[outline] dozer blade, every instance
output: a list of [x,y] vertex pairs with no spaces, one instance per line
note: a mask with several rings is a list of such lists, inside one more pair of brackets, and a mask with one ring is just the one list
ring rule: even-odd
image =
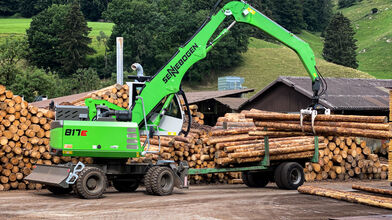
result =
[[44,184],[61,187],[66,188],[69,186],[66,182],[67,178],[68,177],[71,170],[71,167],[67,166],[58,166],[60,165],[55,166],[51,165],[35,165],[35,167],[32,172],[32,173],[25,177],[24,179],[32,182]]

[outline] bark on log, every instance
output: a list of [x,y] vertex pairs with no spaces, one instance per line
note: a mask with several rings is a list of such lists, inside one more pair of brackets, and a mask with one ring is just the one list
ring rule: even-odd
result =
[[[316,121],[325,121],[346,122],[356,122],[377,123],[386,123],[387,121],[387,117],[385,116],[366,116],[346,115],[319,115],[316,117]],[[290,114],[274,113],[270,114],[258,113],[254,113],[250,112],[245,114],[245,117],[249,118],[253,118],[255,120],[278,120],[299,121],[300,119],[300,114]],[[309,119],[309,117],[305,117],[305,119]]]
[[318,187],[306,186],[302,186],[298,188],[298,192],[302,193],[327,197],[336,199],[350,202],[357,203],[374,206],[376,207],[392,209],[392,199],[383,197],[368,195],[342,191],[338,190],[329,189]]

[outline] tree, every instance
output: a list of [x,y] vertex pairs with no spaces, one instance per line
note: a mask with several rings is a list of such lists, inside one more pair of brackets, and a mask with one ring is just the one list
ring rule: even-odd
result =
[[305,20],[307,30],[320,32],[323,31],[328,24],[332,16],[332,8],[333,6],[330,0],[304,0],[303,12],[304,22]]
[[87,69],[78,69],[76,73],[74,74],[72,78],[73,92],[78,93],[90,91],[94,90],[99,89],[101,85],[99,76],[98,75],[95,69],[89,68]]
[[71,75],[79,68],[84,67],[86,55],[93,53],[92,49],[87,46],[92,41],[88,36],[89,29],[85,20],[80,11],[77,3],[70,5],[53,5],[36,16],[34,16],[27,32],[29,47],[31,51],[28,57],[29,61],[35,65],[48,71],[53,71],[58,72],[64,76]]
[[104,47],[104,53],[105,65],[105,69],[107,68],[108,64],[107,54],[108,48],[108,42],[109,36],[108,36],[102,31],[101,30],[99,34],[96,38],[100,46],[102,43]]
[[101,19],[103,11],[105,11],[110,0],[80,0],[81,11],[82,11],[86,19],[93,21],[97,21],[97,20]]
[[82,68],[86,63],[86,56],[95,53],[95,50],[88,46],[92,40],[87,36],[91,30],[88,26],[81,11],[78,3],[75,0],[70,7],[63,21],[64,25],[63,26],[64,29],[60,32],[58,36],[60,43],[58,48],[61,48],[62,54],[60,61],[62,67],[62,71],[67,75],[74,73],[77,69]]
[[302,28],[304,28],[306,25],[303,19],[303,11],[302,0],[275,0],[274,2],[273,0],[274,6],[274,12],[276,15],[276,21],[281,25],[287,29],[294,33],[300,33]]
[[0,3],[0,16],[8,16],[12,15],[16,13],[18,8],[18,2],[14,0],[1,0]]
[[356,48],[357,50],[356,41],[357,41],[354,37],[355,33],[352,27],[349,19],[345,17],[342,13],[337,13],[332,19],[325,31],[325,41],[323,51],[323,56],[327,61],[335,63],[341,65],[354,68],[358,68],[358,63],[356,57]]
[[30,27],[26,32],[27,34],[30,51],[28,58],[30,62],[38,67],[46,70],[57,71],[61,70],[60,58],[61,60],[62,52],[60,46],[59,32],[64,31],[64,24],[63,19],[67,14],[68,9],[69,11],[69,6],[63,5],[54,5],[49,8],[43,11],[37,15],[33,17]]
[[338,3],[338,5],[339,9],[344,8],[350,7],[351,6],[355,4],[356,0],[339,0]]
[[63,91],[70,87],[68,87],[63,85],[63,82],[54,74],[50,72],[46,73],[44,70],[33,67],[29,67],[21,71],[16,74],[16,79],[14,83],[9,87],[14,93],[19,95],[23,95],[26,101],[30,102],[34,101],[37,96],[42,95],[46,95],[49,97],[55,97],[66,94],[69,94],[69,91]]
[[[170,0],[152,1],[148,2],[139,0],[113,0],[109,5],[107,10],[104,14],[107,19],[115,23],[112,34],[109,40],[109,52],[112,61],[114,61],[115,47],[115,37],[120,36],[124,37],[124,60],[127,61],[124,65],[128,69],[133,62],[138,62],[142,64],[146,73],[152,75],[164,65],[177,50],[182,45],[194,34],[206,18],[214,4],[216,0],[206,0],[196,1],[186,0],[182,1],[178,0]],[[205,77],[211,75],[218,70],[232,67],[241,61],[240,53],[246,51],[248,42],[248,36],[251,31],[249,26],[239,24],[233,28],[229,34],[208,54],[206,59],[198,63],[188,71],[186,78],[190,81],[200,81]],[[228,20],[222,26],[213,37],[216,36],[223,27],[227,27],[232,21]]]
[[13,36],[6,38],[3,44],[0,44],[0,82],[7,86],[11,85],[14,81],[16,73],[18,72],[17,66],[20,62],[20,61],[26,57],[28,49],[28,45],[25,38],[17,38]]

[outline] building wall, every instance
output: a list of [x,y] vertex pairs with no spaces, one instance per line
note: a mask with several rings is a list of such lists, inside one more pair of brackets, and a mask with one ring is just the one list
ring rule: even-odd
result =
[[301,109],[307,108],[311,104],[311,100],[307,97],[296,91],[292,88],[282,83],[278,83],[272,87],[262,95],[258,97],[251,102],[246,104],[242,109],[249,110],[253,108],[261,110],[269,111],[282,112],[297,112]]
[[227,113],[229,112],[233,112],[233,110],[226,106],[212,99],[208,100],[207,100],[195,103],[198,107],[198,111],[204,114],[204,122],[206,125],[215,126],[216,123],[218,118],[223,116]]

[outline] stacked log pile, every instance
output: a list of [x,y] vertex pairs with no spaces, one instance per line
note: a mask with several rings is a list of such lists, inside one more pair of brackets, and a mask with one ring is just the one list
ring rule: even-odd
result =
[[[88,98],[96,99],[105,100],[118,106],[124,108],[128,108],[129,104],[129,99],[128,95],[129,93],[129,89],[128,85],[122,85],[116,84],[90,93],[83,97],[70,103],[70,105],[80,106],[84,106],[85,105],[84,101]],[[62,104],[64,103],[59,103]]]
[[[227,113],[225,117],[219,118],[217,124],[210,133],[208,144],[214,145],[216,149],[215,162],[219,165],[262,161],[264,154],[264,135],[276,138],[269,138],[270,146],[270,160],[307,158],[311,158],[314,154],[314,139],[309,132],[296,129],[300,126],[299,115],[292,115],[251,110],[238,113]],[[388,166],[380,163],[378,156],[372,153],[366,142],[359,138],[339,136],[319,136],[319,163],[307,163],[305,169],[305,177],[307,181],[330,179],[338,179],[343,180],[354,177],[362,179],[387,179]],[[319,116],[324,121],[316,122],[315,130],[324,134],[335,135],[349,135],[356,134],[360,136],[385,138],[390,136],[388,123],[385,123],[385,117],[339,116]],[[356,131],[357,128],[363,130],[361,134]],[[317,127],[321,122],[322,126]]]
[[245,111],[244,113],[246,118],[252,118],[255,122],[256,127],[260,127],[259,131],[265,128],[270,128],[284,132],[284,131],[297,132],[304,132],[313,133],[313,130],[317,135],[332,136],[347,136],[364,137],[387,140],[392,137],[392,134],[389,130],[389,125],[387,122],[387,117],[383,116],[367,116],[345,115],[318,115],[315,120],[313,128],[310,121],[310,116],[305,116],[303,126],[300,125],[300,114],[289,114],[265,112],[259,112]]
[[[151,159],[154,163],[157,159],[173,160],[176,162],[187,161],[190,168],[214,168],[216,165],[214,161],[215,153],[215,148],[214,148],[207,144],[209,131],[211,130],[211,126],[202,125],[195,122],[192,123],[190,132],[187,137],[182,136],[166,137],[160,137],[160,141],[157,137],[150,139],[150,146],[147,151],[152,151],[152,153],[147,153],[145,157],[139,158],[133,158],[132,161],[139,162],[145,162]],[[229,174],[222,173],[218,174],[196,175],[190,176],[191,183],[214,183],[218,182],[225,183],[236,183],[239,181],[233,179],[240,179],[240,173],[231,173]],[[146,140],[146,137],[142,136],[141,141],[143,144]],[[187,127],[186,123],[183,127]],[[159,143],[161,147],[159,149]]]
[[356,177],[360,179],[386,179],[388,174],[388,166],[385,164],[381,164],[378,155],[372,153],[366,142],[359,138],[347,137],[337,137],[329,136],[324,139],[324,144],[328,146],[319,152],[319,163],[307,163],[305,167],[305,179],[309,181],[331,179],[347,180],[347,179]]
[[[14,95],[11,91],[6,90],[4,86],[0,85],[0,190],[19,189],[38,189],[42,188],[42,184],[34,184],[23,180],[24,177],[30,173],[34,164],[46,164],[48,165],[66,162],[77,162],[78,158],[51,156],[49,153],[50,121],[54,118],[54,112],[43,109],[39,109],[30,105],[19,96]],[[87,159],[83,162],[91,162],[91,159]]]

